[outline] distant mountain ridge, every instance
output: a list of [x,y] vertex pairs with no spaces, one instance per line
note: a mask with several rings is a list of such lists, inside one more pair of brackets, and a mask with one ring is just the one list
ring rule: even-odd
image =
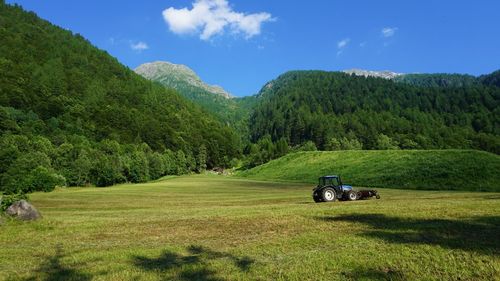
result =
[[222,96],[226,98],[232,98],[232,95],[219,86],[215,85],[210,85],[202,81],[201,79],[193,70],[186,66],[181,64],[175,64],[164,61],[154,61],[156,62],[146,63],[139,66],[133,71],[150,80],[152,80],[180,91],[186,87],[187,85],[196,88],[198,88],[209,93]]
[[404,73],[400,73],[394,72],[388,70],[378,71],[367,70],[359,69],[353,68],[355,69],[352,69],[341,71],[348,74],[353,74],[357,76],[372,77],[382,78],[387,79],[393,79],[400,76],[405,75]]
[[414,86],[427,87],[466,87],[482,85],[500,87],[500,70],[492,73],[479,76],[474,76],[469,74],[451,73],[400,73],[387,70],[381,71],[377,71],[358,69],[352,69],[341,71],[344,73],[357,76],[381,78],[401,83],[409,84]]

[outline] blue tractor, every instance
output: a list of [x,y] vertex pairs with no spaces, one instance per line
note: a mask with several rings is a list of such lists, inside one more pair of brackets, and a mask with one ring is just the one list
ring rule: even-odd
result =
[[380,198],[376,190],[365,190],[355,191],[352,186],[342,184],[340,176],[332,175],[330,176],[323,176],[319,178],[318,186],[313,189],[313,198],[315,202],[332,202],[338,199],[340,200],[351,201],[373,197]]

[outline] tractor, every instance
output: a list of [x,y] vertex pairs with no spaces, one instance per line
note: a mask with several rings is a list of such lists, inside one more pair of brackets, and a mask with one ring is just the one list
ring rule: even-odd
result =
[[330,176],[323,176],[319,178],[319,182],[317,186],[313,189],[313,198],[316,203],[323,202],[332,202],[336,200],[351,201],[373,197],[380,199],[380,196],[376,190],[363,190],[355,191],[352,186],[342,184],[340,176],[332,175]]

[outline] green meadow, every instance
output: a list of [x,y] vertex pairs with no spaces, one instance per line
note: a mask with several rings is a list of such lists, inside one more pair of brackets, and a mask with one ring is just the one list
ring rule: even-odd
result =
[[311,197],[312,184],[261,181],[232,177],[203,175],[165,178],[148,184],[120,185],[107,188],[63,188],[50,193],[35,193],[30,195],[30,200],[42,213],[43,219],[33,222],[19,222],[6,218],[0,229],[0,280],[489,280],[497,280],[500,275],[500,193],[453,191],[433,191],[390,189],[379,189],[382,199],[315,204]]

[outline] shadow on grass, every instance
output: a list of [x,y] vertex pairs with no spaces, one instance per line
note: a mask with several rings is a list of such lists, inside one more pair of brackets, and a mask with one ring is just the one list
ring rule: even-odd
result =
[[159,258],[152,258],[141,256],[137,256],[133,258],[133,264],[142,269],[149,271],[155,271],[164,274],[165,280],[188,280],[211,281],[220,281],[224,279],[216,277],[217,273],[209,267],[210,260],[225,259],[229,260],[240,270],[244,272],[248,271],[255,260],[248,257],[239,257],[226,253],[214,251],[200,246],[196,246],[192,245],[187,248],[187,255],[184,255],[169,251],[164,252]]
[[465,221],[441,219],[419,219],[392,217],[379,214],[363,214],[359,215],[348,215],[320,217],[317,219],[330,222],[337,222],[341,221],[345,222],[362,223],[371,227],[362,234],[363,235],[384,240],[393,243],[420,244],[437,245],[446,248],[453,249],[457,249],[491,255],[500,255],[500,242],[498,238],[500,231],[500,216],[493,216],[479,217]]
[[485,196],[484,199],[494,200],[498,200],[500,199],[500,195],[492,195],[490,196]]
[[342,272],[342,275],[348,280],[356,280],[356,281],[360,280],[381,281],[398,281],[409,280],[401,271],[394,270],[389,268],[385,268],[381,270],[374,269],[355,268],[347,272]]
[[32,277],[25,279],[28,281],[35,280],[39,281],[40,280],[46,281],[73,280],[83,281],[92,280],[92,276],[88,274],[82,273],[78,270],[70,267],[61,263],[61,261],[65,256],[62,249],[61,245],[56,246],[56,253],[52,256],[46,257],[44,262],[36,269]]

